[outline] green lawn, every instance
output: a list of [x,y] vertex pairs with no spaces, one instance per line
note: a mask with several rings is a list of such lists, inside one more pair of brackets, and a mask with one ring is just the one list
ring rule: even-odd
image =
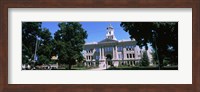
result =
[[[81,66],[77,66],[75,65],[71,67],[71,70],[86,70],[96,68],[98,67],[91,67]],[[69,70],[68,67],[68,65],[62,65],[64,66],[57,68],[59,69],[53,69],[56,70]]]
[[[120,66],[118,67],[111,67],[105,70],[158,70],[160,69],[158,67],[152,66],[143,67],[145,66],[141,67],[133,66]],[[165,67],[162,67],[160,70],[178,70],[178,67],[176,66],[169,66]]]

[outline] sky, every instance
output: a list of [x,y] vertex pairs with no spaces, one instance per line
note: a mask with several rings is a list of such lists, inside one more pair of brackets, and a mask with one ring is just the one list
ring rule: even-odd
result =
[[[115,38],[116,36],[117,40],[130,40],[130,38],[128,37],[130,37],[129,33],[124,31],[122,27],[120,25],[121,22],[80,22],[82,25],[83,29],[85,29],[86,30],[88,35],[87,39],[85,39],[86,43],[97,42],[98,42],[106,38],[106,31],[107,33],[106,28],[111,24],[113,26],[114,30]],[[59,29],[58,24],[58,22],[42,22],[42,28],[48,28],[52,35],[53,37],[54,35],[54,33]]]

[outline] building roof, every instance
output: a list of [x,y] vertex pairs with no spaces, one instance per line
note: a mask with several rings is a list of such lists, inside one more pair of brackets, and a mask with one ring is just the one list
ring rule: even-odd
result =
[[96,42],[92,42],[88,43],[85,43],[85,45],[97,44],[99,43]]
[[119,42],[117,40],[113,40],[108,38],[105,38],[105,39],[97,43],[108,43]]

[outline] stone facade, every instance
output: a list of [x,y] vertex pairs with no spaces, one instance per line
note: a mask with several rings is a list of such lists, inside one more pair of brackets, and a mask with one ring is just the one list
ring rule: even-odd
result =
[[110,24],[107,28],[107,32],[106,37],[105,39],[99,42],[90,43],[86,43],[84,46],[83,56],[85,57],[85,66],[96,66],[98,62],[99,67],[106,68],[111,67],[109,66],[114,66],[116,67],[121,64],[122,65],[127,65],[134,66],[141,58],[141,49],[136,45],[136,41],[134,40],[126,40],[118,41],[115,37],[114,33],[114,29]]

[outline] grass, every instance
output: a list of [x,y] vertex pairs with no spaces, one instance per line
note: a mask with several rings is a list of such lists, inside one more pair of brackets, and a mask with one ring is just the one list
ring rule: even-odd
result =
[[[93,67],[79,66],[73,65],[70,70],[86,70],[96,68],[98,67]],[[53,69],[56,70],[69,70],[68,67],[68,65],[62,65],[64,66],[57,68],[59,69]]]
[[[133,66],[121,66],[117,67],[111,67],[105,70],[158,70],[160,69],[158,67],[152,66],[145,66],[147,67],[143,66],[141,67]],[[169,66],[165,67],[162,67],[160,70],[178,70],[178,67],[176,66]]]

